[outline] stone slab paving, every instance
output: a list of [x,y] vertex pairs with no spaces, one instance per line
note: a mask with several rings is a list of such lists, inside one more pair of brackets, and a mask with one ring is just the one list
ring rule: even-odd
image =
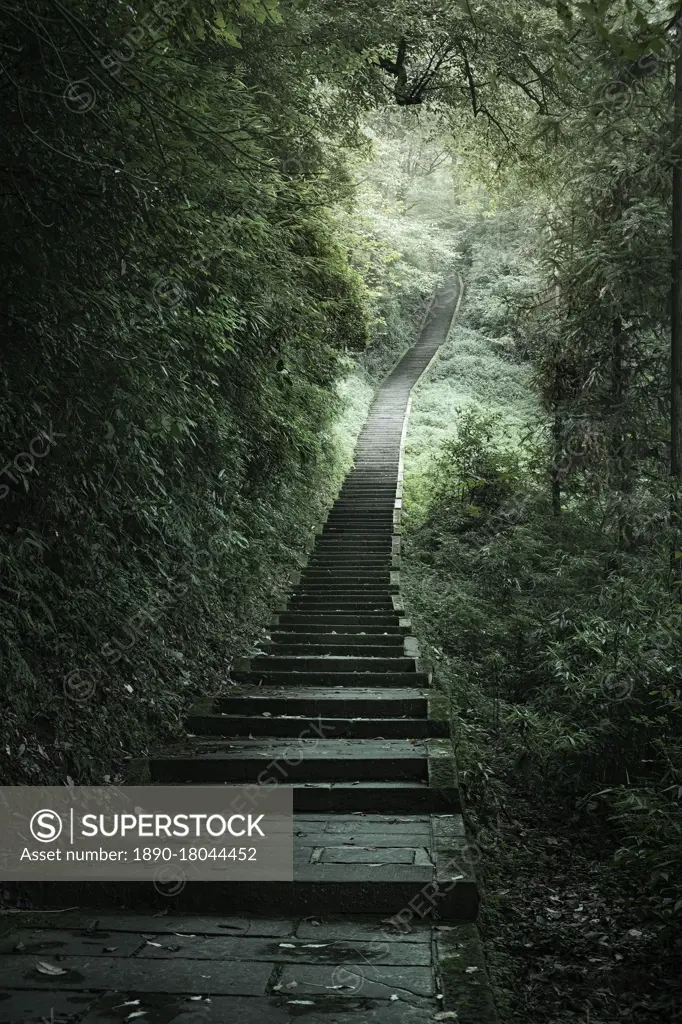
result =
[[[105,913],[93,920],[90,913],[72,912],[61,914],[20,914],[0,920],[0,1020],[5,1024],[82,1024],[134,1020],[164,1024],[197,1024],[202,1021],[294,1022],[372,1020],[379,1024],[434,1021],[443,1010],[443,994],[436,948],[438,925],[418,920],[408,927],[395,920],[357,916],[292,918],[229,917],[165,914],[161,916]],[[54,975],[41,973],[41,965],[64,973]]]

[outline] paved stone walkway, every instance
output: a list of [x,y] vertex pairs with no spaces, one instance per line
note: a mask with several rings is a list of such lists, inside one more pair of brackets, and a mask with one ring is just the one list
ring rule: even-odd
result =
[[[482,1024],[494,1020],[475,925],[479,893],[467,854],[445,698],[432,687],[400,599],[400,516],[404,425],[410,390],[446,338],[459,294],[452,282],[436,298],[421,335],[380,388],[357,443],[355,461],[288,602],[276,618],[261,654],[233,670],[234,686],[191,711],[186,742],[149,758],[143,767],[149,781],[168,784],[261,782],[282,764],[281,783],[294,788],[294,882],[190,883],[172,899],[159,896],[150,885],[98,887],[98,899],[111,907],[95,911],[6,917],[0,954],[0,1022],[66,1024],[138,1021],[142,1024],[192,1024],[235,1021],[244,1024],[285,1024],[301,1018],[309,1024],[409,1024],[445,1020]],[[37,969],[40,960],[59,966],[64,974],[50,976]],[[83,906],[86,891],[74,886],[72,904]],[[131,910],[112,911],[126,900]]]

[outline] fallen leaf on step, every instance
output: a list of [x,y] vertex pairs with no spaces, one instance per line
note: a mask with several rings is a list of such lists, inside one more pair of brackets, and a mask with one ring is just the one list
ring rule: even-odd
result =
[[40,973],[52,976],[67,974],[67,971],[55,965],[45,962],[38,961],[37,964],[37,969]]

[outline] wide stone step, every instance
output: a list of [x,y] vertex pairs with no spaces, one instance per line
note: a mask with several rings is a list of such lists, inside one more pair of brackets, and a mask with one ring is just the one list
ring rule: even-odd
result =
[[384,545],[391,547],[391,539],[395,531],[394,523],[373,526],[366,524],[334,523],[323,525],[318,545],[323,545],[322,551],[331,545],[338,544],[347,544],[357,545],[363,549],[373,545],[375,549],[385,550]]
[[373,556],[373,561],[356,557],[351,561],[346,559],[346,553],[329,556],[318,557],[310,562],[308,566],[308,573],[315,573],[314,577],[307,574],[301,577],[302,582],[312,577],[321,582],[327,579],[340,579],[347,580],[362,579],[366,582],[374,581],[382,585],[390,582],[390,574],[400,572],[400,559],[395,558],[396,553],[386,547],[382,553]]
[[273,631],[294,635],[298,633],[308,633],[312,635],[325,635],[336,630],[339,635],[360,636],[402,636],[406,634],[408,628],[397,625],[398,617],[396,613],[394,624],[390,625],[375,625],[371,620],[363,623],[345,622],[337,617],[338,621],[334,622],[326,621],[327,617],[323,616],[321,620],[310,621],[302,615],[301,620],[294,622],[286,621],[277,623],[273,624],[271,628],[271,636]]
[[328,520],[322,528],[321,541],[354,539],[375,542],[383,540],[392,535],[395,529],[394,517],[379,520],[342,518]]
[[328,656],[339,657],[355,657],[388,658],[402,652],[400,647],[391,646],[337,644],[333,644],[333,637],[330,641],[317,643],[310,641],[303,643],[279,640],[260,645],[267,656],[292,656],[304,658]]
[[319,716],[336,718],[371,717],[407,717],[420,718],[426,716],[432,691],[415,687],[393,688],[367,688],[285,687],[235,686],[232,693],[207,699],[200,707],[203,714],[220,713],[244,715],[266,715],[270,717],[289,714],[315,718]]
[[344,502],[350,502],[358,499],[364,501],[375,501],[381,503],[389,503],[393,500],[398,484],[396,480],[390,485],[385,485],[381,487],[369,484],[353,484],[346,488],[342,488],[336,500],[335,505]]
[[379,612],[391,612],[394,608],[391,598],[391,593],[387,590],[378,594],[373,593],[363,594],[358,591],[354,592],[334,592],[331,588],[323,589],[319,592],[308,590],[296,593],[291,596],[289,603],[290,610],[332,611],[336,610],[349,613],[354,611]]
[[346,510],[354,513],[356,509],[361,511],[368,510],[378,513],[391,511],[394,504],[397,487],[397,483],[394,487],[388,488],[382,493],[365,491],[352,494],[339,494],[330,511]]
[[355,633],[327,632],[307,633],[277,630],[270,633],[270,638],[273,644],[302,644],[321,645],[326,644],[334,646],[365,647],[380,645],[402,649],[404,641],[403,635],[399,633],[373,633],[364,635]]
[[301,573],[301,581],[332,581],[341,580],[362,583],[389,583],[392,570],[388,565],[374,567],[349,565],[345,563],[340,563],[329,566],[323,566],[311,564]]
[[307,564],[307,568],[316,568],[322,565],[342,565],[348,568],[390,568],[391,562],[391,552],[383,550],[378,552],[374,551],[339,551],[334,546],[321,550],[315,547]]
[[361,614],[345,612],[340,613],[320,612],[299,612],[289,610],[279,613],[278,620],[280,625],[318,623],[333,625],[358,626],[363,629],[367,626],[378,627],[399,627],[399,614],[395,612],[387,613]]
[[321,601],[326,604],[334,601],[349,602],[360,601],[364,603],[378,601],[392,607],[392,595],[397,597],[399,588],[397,584],[388,584],[381,588],[361,585],[353,586],[335,585],[331,583],[300,585],[292,595],[290,599],[292,603],[301,600]]
[[256,672],[262,671],[323,672],[389,672],[407,673],[416,671],[416,662],[414,658],[391,654],[383,657],[357,656],[350,654],[343,656],[308,656],[294,655],[282,656],[275,654],[255,657],[250,660],[250,670]]
[[313,738],[296,739],[289,743],[263,739],[238,739],[228,742],[217,740],[196,740],[182,751],[151,756],[148,763],[152,781],[156,783],[232,783],[287,784],[291,782],[320,782],[357,780],[374,781],[428,781],[428,753],[423,741],[410,742],[404,739],[384,740],[320,739],[319,734]]
[[350,540],[326,539],[316,546],[313,556],[314,560],[331,560],[331,564],[338,564],[341,559],[350,567],[353,563],[350,559],[357,559],[356,564],[366,563],[370,559],[380,562],[381,569],[385,566],[392,569],[392,559],[396,546],[395,535],[390,534],[371,545],[366,544],[356,545]]
[[339,580],[335,581],[330,580],[325,582],[305,581],[297,585],[291,596],[291,600],[308,596],[328,600],[339,598],[346,600],[355,598],[363,600],[390,600],[391,595],[397,595],[399,588],[399,583],[390,583],[378,584],[362,583],[354,584],[348,581]]
[[340,523],[352,525],[366,525],[372,527],[384,527],[391,528],[394,522],[396,507],[394,498],[389,508],[376,512],[368,506],[365,507],[354,505],[353,510],[347,509],[332,510],[326,520],[324,525],[334,525]]
[[329,513],[326,522],[328,524],[336,522],[366,523],[370,525],[385,525],[391,523],[395,509],[395,498],[384,507],[380,509],[375,506],[359,507],[354,503],[346,507],[341,506],[332,508]]
[[368,540],[375,540],[383,535],[392,533],[394,526],[394,517],[393,513],[389,516],[374,519],[367,517],[360,517],[354,518],[349,516],[329,518],[322,528],[322,537],[326,538],[340,534],[355,534],[360,538],[364,538]]
[[198,736],[291,738],[299,736],[303,732],[309,735],[317,731],[326,738],[393,739],[416,739],[448,736],[448,722],[424,718],[332,718],[319,716],[311,718],[291,714],[276,716],[269,713],[268,717],[218,714],[200,715],[189,715],[186,721],[188,731]]
[[332,571],[331,572],[307,573],[302,576],[300,581],[296,586],[296,591],[312,591],[319,592],[325,588],[336,594],[343,591],[366,594],[382,593],[382,594],[398,592],[399,582],[390,580],[390,571],[383,572],[374,577],[367,575],[345,575]]
[[429,686],[428,674],[423,672],[408,672],[384,671],[380,672],[360,671],[353,672],[329,671],[296,672],[267,669],[269,670],[233,670],[232,675],[235,682],[247,685],[257,685],[261,682],[270,686],[293,686],[337,687],[394,688]]
[[395,494],[389,499],[381,500],[375,499],[348,499],[342,502],[338,500],[328,514],[327,522],[331,521],[335,518],[348,517],[353,518],[357,517],[361,518],[378,520],[391,518],[395,507]]

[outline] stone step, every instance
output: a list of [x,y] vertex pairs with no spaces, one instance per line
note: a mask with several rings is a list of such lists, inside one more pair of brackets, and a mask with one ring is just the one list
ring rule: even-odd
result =
[[380,505],[390,507],[395,499],[399,481],[395,481],[390,485],[379,487],[368,484],[354,484],[348,488],[342,487],[334,505],[360,503],[365,504],[374,502]]
[[313,593],[317,596],[326,589],[334,597],[346,593],[364,597],[380,597],[385,600],[390,594],[395,594],[399,588],[399,576],[391,577],[389,573],[383,574],[383,578],[375,579],[368,578],[364,579],[337,576],[333,573],[316,578],[303,578],[293,587],[292,596],[300,596],[305,592]]
[[307,570],[322,573],[333,573],[339,568],[347,573],[362,574],[375,572],[387,574],[393,571],[399,571],[399,565],[393,563],[395,553],[387,547],[381,552],[364,555],[354,555],[350,552],[318,552],[308,561]]
[[392,519],[388,519],[384,522],[372,522],[366,519],[353,521],[348,519],[329,520],[322,528],[322,537],[326,539],[336,538],[341,539],[351,539],[375,541],[390,537],[393,532],[394,524]]
[[334,718],[320,716],[312,718],[290,714],[276,716],[269,713],[269,717],[240,715],[210,714],[188,715],[186,722],[188,731],[198,736],[249,737],[297,737],[303,732],[309,735],[315,732],[330,738],[393,739],[399,738],[412,739],[448,736],[448,722],[423,718],[348,718],[344,717]]
[[357,534],[357,539],[376,540],[385,535],[393,533],[394,525],[394,517],[392,512],[391,515],[373,519],[369,517],[332,517],[327,520],[322,527],[321,537],[326,539],[341,534]]
[[301,644],[359,647],[381,646],[402,649],[404,642],[403,635],[397,632],[393,634],[383,633],[377,633],[365,634],[333,632],[303,633],[294,631],[290,632],[278,630],[270,632],[270,638],[273,644],[297,645]]
[[340,522],[366,522],[374,524],[384,522],[392,522],[394,505],[393,501],[386,509],[378,509],[375,505],[357,506],[354,502],[347,506],[335,506],[327,517],[327,523]]
[[338,579],[362,582],[389,582],[392,569],[390,565],[385,563],[377,566],[364,564],[354,565],[345,561],[328,564],[320,564],[310,563],[301,573],[301,580],[334,580]]
[[407,673],[416,671],[416,662],[414,657],[407,657],[391,652],[391,656],[357,656],[350,654],[342,656],[312,656],[268,654],[250,659],[250,669],[255,672],[266,671],[315,672],[390,672]]
[[392,597],[397,595],[397,589],[391,590],[389,585],[382,589],[372,588],[333,587],[328,585],[314,586],[297,587],[290,597],[289,604],[292,610],[296,610],[302,602],[306,602],[314,609],[319,602],[319,611],[325,611],[346,605],[357,606],[357,609],[370,611],[376,605],[380,606],[377,611],[394,610]]
[[323,599],[318,596],[296,596],[291,599],[289,606],[291,610],[310,611],[371,612],[390,612],[393,607],[391,600],[352,598],[343,597]]
[[327,604],[334,601],[350,602],[359,601],[364,603],[377,601],[382,602],[387,602],[389,607],[392,607],[391,597],[398,597],[399,584],[387,584],[382,588],[370,585],[344,586],[340,581],[337,586],[332,583],[308,584],[300,584],[292,594],[290,599],[291,603],[301,600],[321,601]]
[[324,525],[321,540],[316,546],[316,550],[322,551],[334,546],[349,549],[371,549],[383,552],[391,549],[394,532],[393,528],[378,528],[374,530],[356,529],[346,526],[330,526]]
[[377,598],[381,600],[388,600],[391,594],[397,595],[400,588],[398,583],[391,583],[386,581],[382,586],[381,582],[357,582],[331,579],[322,581],[312,580],[305,580],[295,586],[290,599],[305,597],[307,595],[316,598],[326,596],[329,600],[337,598],[351,599],[358,598],[365,600]]
[[349,551],[357,552],[363,555],[368,554],[385,553],[386,546],[391,547],[392,531],[378,535],[374,533],[364,534],[360,531],[354,531],[358,535],[353,538],[342,534],[337,528],[320,534],[315,544],[314,553],[320,553],[342,551]]
[[388,505],[393,503],[399,483],[397,479],[388,484],[381,486],[374,484],[357,482],[347,486],[343,486],[336,500],[336,504],[343,502],[366,502],[373,501]]
[[276,656],[288,656],[305,658],[314,657],[349,657],[389,658],[403,652],[401,647],[385,645],[381,646],[364,644],[353,645],[328,642],[317,643],[309,641],[305,643],[278,640],[271,643],[264,643],[260,645],[263,653],[269,657]]
[[399,628],[399,614],[393,611],[386,613],[366,613],[360,614],[349,612],[298,612],[291,610],[286,610],[278,614],[278,625],[317,623],[330,625],[359,626],[362,630],[366,627],[392,627]]
[[393,503],[389,509],[375,511],[370,508],[341,508],[332,510],[326,519],[326,525],[348,524],[353,526],[366,525],[374,527],[384,525],[391,525],[393,521],[394,507]]
[[394,671],[372,672],[315,671],[305,672],[267,670],[233,670],[233,682],[256,686],[260,683],[270,686],[284,686],[347,687],[384,688],[425,687],[429,685],[428,673],[421,672],[398,672]]
[[367,493],[351,495],[347,494],[339,496],[331,507],[329,514],[333,512],[347,512],[352,515],[365,513],[369,515],[390,513],[393,509],[396,496],[397,486],[382,494],[371,494]]
[[[372,636],[402,636],[407,632],[407,628],[395,624],[391,625],[374,625],[371,621],[364,623],[344,622],[342,618],[335,622],[327,622],[324,616],[322,620],[310,621],[282,622],[273,624],[271,630],[293,635],[297,633],[308,633],[312,635],[325,635],[336,629],[339,635],[359,636],[363,635]],[[394,619],[397,624],[397,614]]]
[[339,570],[309,570],[302,573],[297,587],[303,589],[311,588],[318,590],[322,587],[353,589],[360,588],[367,590],[382,590],[386,592],[393,586],[397,588],[398,584],[391,581],[391,569],[387,568],[372,574],[368,572],[358,572]]
[[390,568],[391,560],[391,552],[359,551],[336,551],[332,548],[326,552],[315,548],[312,553],[307,564],[311,568],[321,565],[344,565],[350,568],[356,567],[360,568],[366,566],[370,568]]
[[378,781],[352,780],[343,782],[293,783],[294,810],[298,812],[342,813],[346,812],[410,814],[417,813],[451,814],[461,809],[458,788],[434,788],[427,783],[415,780],[382,782]]
[[325,557],[331,555],[337,557],[343,555],[358,555],[362,558],[367,557],[390,557],[392,553],[394,535],[390,534],[374,542],[365,541],[356,543],[350,539],[345,539],[341,536],[328,535],[321,538],[315,546],[314,551],[314,557]]
[[295,739],[289,743],[268,739],[235,739],[230,741],[197,739],[182,751],[162,753],[148,757],[151,782],[164,784],[187,783],[231,783],[288,784],[292,782],[370,781],[428,781],[428,751],[423,741],[410,742],[404,739],[383,740],[321,739],[318,735],[313,738]]
[[369,688],[285,687],[233,686],[229,694],[206,698],[192,709],[192,713],[201,714],[275,715],[301,715],[312,718],[320,716],[336,718],[371,717],[408,717],[417,718],[426,716],[434,691],[416,687],[394,688]]
[[320,599],[327,602],[339,599],[345,601],[360,600],[364,602],[378,600],[391,602],[391,597],[398,595],[399,585],[386,583],[383,587],[375,584],[345,584],[339,580],[336,585],[332,582],[316,583],[304,583],[297,585],[289,600],[305,599],[309,598],[313,600]]

